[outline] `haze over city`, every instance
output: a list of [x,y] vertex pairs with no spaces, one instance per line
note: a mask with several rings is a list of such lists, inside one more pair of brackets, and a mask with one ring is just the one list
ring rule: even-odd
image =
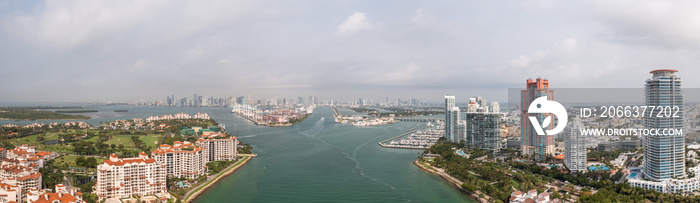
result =
[[[506,101],[507,88],[523,88],[526,78],[547,77],[555,88],[610,87],[641,88],[649,70],[664,68],[680,69],[680,77],[698,75],[697,63],[700,23],[691,20],[700,18],[700,3],[693,1],[658,2],[650,1],[582,1],[568,2],[546,1],[468,1],[464,2],[378,1],[214,1],[200,2],[178,1],[127,1],[111,2],[81,1],[0,2],[0,75],[4,76],[0,83],[1,102],[84,101],[124,101],[162,99],[171,94],[188,97],[195,93],[215,96],[294,97],[302,95],[316,95],[323,99],[350,100],[354,98],[418,98],[422,101],[440,101],[445,93],[467,96],[482,95],[494,101]],[[685,80],[684,87],[700,87],[700,80]]]

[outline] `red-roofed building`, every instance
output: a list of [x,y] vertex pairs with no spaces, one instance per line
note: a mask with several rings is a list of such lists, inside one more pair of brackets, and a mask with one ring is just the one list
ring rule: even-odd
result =
[[0,183],[0,202],[9,202],[13,201],[18,202],[22,202],[22,191],[20,187],[19,186],[2,183]]
[[197,146],[205,148],[206,153],[208,153],[209,159],[208,161],[219,161],[223,160],[230,161],[235,159],[237,155],[237,138],[234,136],[229,136],[225,134],[215,133],[211,133],[198,139],[196,143]]
[[37,188],[41,189],[42,184],[42,180],[41,173],[37,172],[34,168],[27,167],[19,165],[4,165],[0,167],[0,177],[3,181],[2,182],[12,185],[16,185],[23,189],[32,188]]
[[33,190],[27,193],[27,198],[29,203],[80,203],[84,202],[82,199],[82,193],[78,192],[76,188],[67,189],[65,185],[60,184],[56,186],[55,193],[45,193],[42,191],[38,191]]
[[139,157],[133,158],[119,158],[115,155],[111,154],[109,159],[97,167],[97,173],[98,179],[94,191],[100,200],[105,199],[126,198],[138,195],[142,196],[149,195],[153,195],[166,192],[166,165],[158,162],[154,159],[150,158],[144,153],[140,153]]

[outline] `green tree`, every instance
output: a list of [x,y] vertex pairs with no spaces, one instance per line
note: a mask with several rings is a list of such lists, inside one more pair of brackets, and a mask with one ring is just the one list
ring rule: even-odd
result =
[[83,156],[78,156],[75,160],[76,167],[77,166],[85,166],[85,157]]

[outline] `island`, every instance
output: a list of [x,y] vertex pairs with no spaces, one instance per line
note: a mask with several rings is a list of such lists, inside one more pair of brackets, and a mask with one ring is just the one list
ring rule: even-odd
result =
[[86,116],[80,115],[76,115],[64,114],[60,112],[55,112],[41,109],[47,109],[43,107],[0,107],[0,119],[17,120],[66,120],[70,119],[75,120],[81,120],[88,119],[91,118]]
[[[188,202],[192,200],[223,177],[231,174],[257,155],[251,153],[252,147],[239,141],[237,137],[228,133],[224,125],[218,123],[205,113],[191,115],[181,113],[173,115],[152,116],[145,119],[119,120],[92,125],[82,122],[52,123],[44,124],[38,123],[22,126],[7,124],[0,127],[0,156],[6,160],[3,167],[26,167],[26,173],[18,173],[16,179],[29,180],[34,182],[17,182],[17,186],[32,191],[26,198],[33,200],[52,197],[52,195],[81,199],[87,202],[117,201],[126,202]],[[26,166],[12,166],[13,160],[42,161]],[[0,190],[0,195],[10,195],[11,190]],[[132,188],[139,185],[140,189],[136,190]],[[100,177],[114,177],[107,180]],[[7,201],[24,201],[18,199]],[[135,176],[127,174],[139,174]]]
[[301,122],[310,116],[313,112],[315,105],[301,105],[301,104],[294,106],[256,106],[244,104],[237,104],[232,106],[232,113],[238,115],[251,121],[257,125],[263,126],[280,127],[291,126],[300,122]]

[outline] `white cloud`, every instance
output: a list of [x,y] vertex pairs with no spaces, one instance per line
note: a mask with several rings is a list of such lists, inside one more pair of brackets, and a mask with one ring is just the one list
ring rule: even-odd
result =
[[347,18],[344,22],[340,24],[337,30],[337,33],[343,35],[352,35],[354,34],[362,31],[374,29],[375,27],[368,19],[364,12],[355,12]]
[[512,66],[519,67],[524,67],[529,65],[530,63],[530,58],[526,55],[520,55],[519,57],[510,61],[510,65]]
[[571,36],[565,39],[561,42],[556,45],[559,49],[568,51],[573,50],[576,46],[578,42],[575,36]]
[[427,15],[428,15],[424,10],[423,8],[418,8],[420,9],[417,9],[414,16],[412,20],[413,23],[420,24],[424,24],[428,22]]
[[70,49],[93,45],[103,45],[111,43],[121,43],[133,36],[139,36],[145,43],[154,43],[179,39],[208,28],[237,22],[245,17],[250,18],[257,5],[228,1],[212,1],[205,3],[182,1],[140,1],[128,0],[116,2],[88,1],[79,1],[46,1],[45,5],[36,8],[36,13],[28,13],[12,17],[4,22],[3,26],[7,32],[31,42],[51,45],[63,49]]
[[693,46],[695,50],[700,44],[700,16],[700,1],[689,0],[673,1],[643,1],[623,0],[621,1],[595,1],[590,5],[593,16],[598,18],[600,23],[610,29],[606,34],[610,40],[626,43],[649,44],[664,47],[682,47]]

